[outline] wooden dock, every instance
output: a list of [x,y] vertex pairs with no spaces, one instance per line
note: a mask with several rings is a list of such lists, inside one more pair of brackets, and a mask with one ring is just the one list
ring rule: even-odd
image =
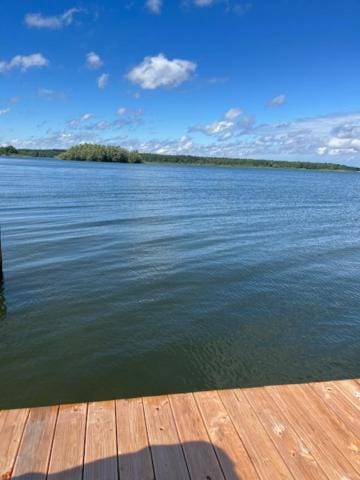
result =
[[116,480],[213,480],[280,479],[347,480],[360,479],[360,380],[347,380],[321,383],[190,393],[131,399],[0,411],[0,478],[22,480]]

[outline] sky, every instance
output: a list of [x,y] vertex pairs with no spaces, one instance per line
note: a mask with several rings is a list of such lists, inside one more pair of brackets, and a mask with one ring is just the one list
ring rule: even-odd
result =
[[0,39],[0,145],[35,148],[66,148],[82,142],[112,144],[145,152],[344,163],[351,165],[360,165],[360,0],[181,0],[2,0]]

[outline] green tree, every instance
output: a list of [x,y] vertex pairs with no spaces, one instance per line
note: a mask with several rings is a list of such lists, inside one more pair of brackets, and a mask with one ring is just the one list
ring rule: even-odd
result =
[[60,158],[67,160],[94,161],[124,163],[141,163],[141,157],[139,153],[135,151],[130,151],[120,147],[85,143],[72,147],[64,153],[60,154]]
[[18,153],[17,149],[11,145],[8,146],[0,147],[0,155],[14,155]]

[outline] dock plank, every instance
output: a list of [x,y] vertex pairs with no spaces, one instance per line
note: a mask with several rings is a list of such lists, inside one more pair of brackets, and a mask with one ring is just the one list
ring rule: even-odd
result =
[[189,476],[184,454],[173,417],[168,397],[166,396],[160,396],[156,397],[150,397],[144,398],[144,409],[155,473],[156,480],[189,480]]
[[89,403],[86,430],[84,465],[84,472],[83,476],[84,480],[118,480],[117,449],[116,431],[115,408],[115,401],[104,401],[102,402],[95,402]]
[[360,480],[360,385],[358,379],[306,384],[272,386],[168,395],[14,410],[0,410],[0,480],[218,480]]
[[48,475],[50,478],[56,475],[56,480],[81,480],[83,467],[84,455],[85,434],[87,410],[87,406],[84,402],[83,404],[65,405],[61,405],[59,411],[55,431],[52,450],[50,460]]
[[29,409],[18,409],[14,410],[6,410],[0,411],[0,480],[6,480],[10,479],[24,429],[27,418],[29,413]]
[[244,394],[254,409],[257,415],[269,436],[273,441],[284,461],[296,479],[300,478],[305,479],[319,480],[328,478],[313,457],[309,449],[292,427],[290,422],[283,415],[271,397],[261,388],[247,389],[243,390]]
[[321,428],[332,438],[336,438],[336,446],[350,462],[358,472],[360,478],[360,438],[355,435],[337,415],[332,414],[331,410],[327,404],[323,401],[309,385],[295,385],[290,392],[292,396],[296,395],[297,399],[300,403],[305,402],[308,410],[311,410],[311,416],[316,418],[316,422],[321,425]]
[[118,442],[119,470],[121,480],[154,480],[154,475],[152,461],[148,438],[142,398],[125,400],[116,400],[116,407],[117,435]]
[[346,380],[342,381],[336,381],[332,383],[339,389],[358,410],[360,410],[360,385],[354,380]]
[[200,479],[225,480],[213,447],[211,443],[205,426],[199,410],[192,394],[170,395],[170,401],[180,439],[184,451],[187,464],[189,469],[190,477],[195,480]]
[[25,427],[14,468],[12,478],[19,478],[22,480],[41,480],[45,479],[48,471],[49,460],[58,412],[58,406],[51,407],[40,407],[31,409]]
[[334,412],[337,417],[339,417],[349,430],[355,434],[359,439],[360,435],[360,412],[354,405],[335,384],[328,382],[325,384],[311,384],[311,388],[319,395],[325,405],[326,405]]
[[[241,391],[229,390],[219,392],[222,400],[240,436],[261,479],[272,480],[276,478],[277,480],[292,479],[294,478],[279,453],[274,447],[273,443],[260,422],[251,406]],[[253,439],[256,438],[256,443]]]
[[317,462],[330,479],[343,479],[352,480],[359,479],[358,474],[352,465],[336,447],[336,438],[331,439],[318,423],[306,406],[294,401],[294,397],[289,394],[285,386],[273,386],[271,387],[266,387],[266,391],[271,395],[283,413],[288,419],[297,433],[303,440],[311,452]]
[[208,392],[199,392],[194,395],[210,437],[226,480],[255,480],[259,479],[254,466],[223,404],[217,391]]

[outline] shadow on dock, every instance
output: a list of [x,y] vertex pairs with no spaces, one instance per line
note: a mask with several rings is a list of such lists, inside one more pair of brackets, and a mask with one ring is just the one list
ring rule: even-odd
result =
[[[235,470],[235,465],[224,451],[208,442],[199,442],[188,442],[169,445],[152,446],[130,454],[121,454],[89,462],[79,460],[79,465],[62,469],[60,465],[61,461],[68,462],[71,457],[71,445],[64,445],[64,454],[58,459],[52,459],[48,473],[41,471],[37,472],[27,471],[20,475],[11,476],[10,471],[8,476],[1,477],[1,480],[42,480],[46,479],[51,480],[164,480],[242,480],[246,478],[252,478],[248,474],[238,475]],[[100,443],[94,446],[93,455],[100,455],[107,449]]]

